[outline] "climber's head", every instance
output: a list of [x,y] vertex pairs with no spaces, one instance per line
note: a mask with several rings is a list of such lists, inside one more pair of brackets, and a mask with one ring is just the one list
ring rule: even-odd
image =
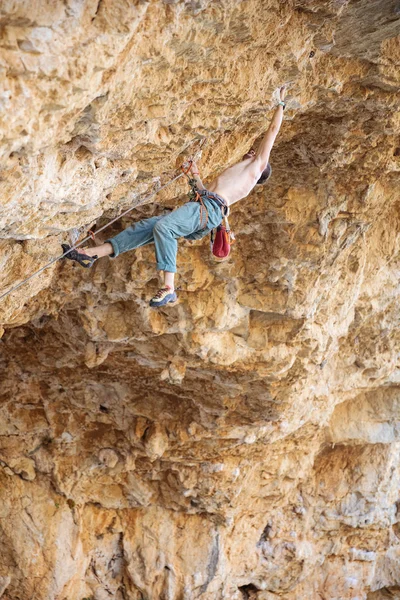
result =
[[270,177],[272,173],[272,169],[270,163],[268,163],[266,168],[263,171],[258,181],[257,180],[257,184],[264,184]]

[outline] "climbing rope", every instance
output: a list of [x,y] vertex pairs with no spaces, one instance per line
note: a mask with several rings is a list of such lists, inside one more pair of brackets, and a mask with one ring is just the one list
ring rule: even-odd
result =
[[205,137],[200,143],[199,147],[193,159],[184,163],[181,168],[182,172],[175,176],[168,182],[144,198],[140,204],[136,204],[123,212],[118,216],[108,222],[102,227],[95,232],[90,231],[88,236],[65,252],[53,259],[21,282],[11,288],[0,296],[0,300],[1,300],[16,290],[41,273],[59,260],[63,258],[73,250],[81,246],[90,240],[94,240],[95,236],[114,223],[129,213],[135,208],[143,204],[176,181],[188,173],[192,164],[200,153],[206,139]]

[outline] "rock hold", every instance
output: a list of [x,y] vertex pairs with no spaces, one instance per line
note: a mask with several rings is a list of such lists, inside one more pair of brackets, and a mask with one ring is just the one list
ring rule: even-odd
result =
[[118,462],[119,458],[117,453],[115,450],[108,448],[104,448],[106,449],[102,449],[99,453],[99,461],[107,467],[111,469],[115,467]]
[[0,576],[0,598],[2,597],[7,588],[11,582],[11,577],[9,576]]
[[35,465],[33,460],[25,457],[21,457],[16,459],[12,459],[8,461],[8,466],[11,470],[13,472],[18,475],[23,479],[27,481],[32,481],[36,478]]
[[139,219],[167,213],[188,199],[183,177],[143,205],[143,198],[172,179],[181,163],[207,138],[199,165],[205,184],[261,140],[276,102],[275,92],[283,82],[290,83],[284,122],[270,157],[274,173],[266,186],[256,186],[249,198],[232,206],[231,224],[237,238],[228,261],[218,264],[210,257],[207,240],[178,245],[179,304],[174,309],[150,310],[148,302],[159,285],[152,246],[96,262],[91,270],[61,260],[0,302],[0,592],[6,600],[95,599],[292,600],[322,598],[326,600],[378,600],[397,593],[400,585],[399,464],[400,417],[399,372],[399,115],[399,13],[395,0],[347,1],[211,0],[52,2],[1,3],[2,115],[1,126],[0,295],[60,254],[60,243],[75,240],[134,205],[134,211],[97,236],[100,243]]

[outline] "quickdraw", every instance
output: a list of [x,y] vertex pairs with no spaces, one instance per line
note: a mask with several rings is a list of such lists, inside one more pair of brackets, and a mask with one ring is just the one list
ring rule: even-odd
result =
[[[201,230],[206,228],[208,221],[208,212],[207,208],[204,203],[202,198],[199,193],[197,187],[197,182],[195,178],[189,177],[188,173],[193,163],[194,162],[190,160],[182,166],[183,173],[187,176],[190,189],[188,193],[189,201],[194,202],[199,202],[200,204],[199,229]],[[186,169],[184,168],[186,164],[190,164]]]

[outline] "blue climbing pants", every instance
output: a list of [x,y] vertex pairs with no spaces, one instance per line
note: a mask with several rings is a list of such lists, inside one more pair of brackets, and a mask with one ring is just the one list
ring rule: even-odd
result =
[[222,214],[220,206],[210,198],[202,197],[208,212],[208,221],[206,227],[201,230],[200,217],[200,202],[189,202],[165,216],[158,216],[145,219],[133,224],[113,238],[107,240],[113,247],[112,257],[147,244],[154,243],[158,270],[176,273],[177,239],[181,237],[191,240],[201,239],[222,222]]

